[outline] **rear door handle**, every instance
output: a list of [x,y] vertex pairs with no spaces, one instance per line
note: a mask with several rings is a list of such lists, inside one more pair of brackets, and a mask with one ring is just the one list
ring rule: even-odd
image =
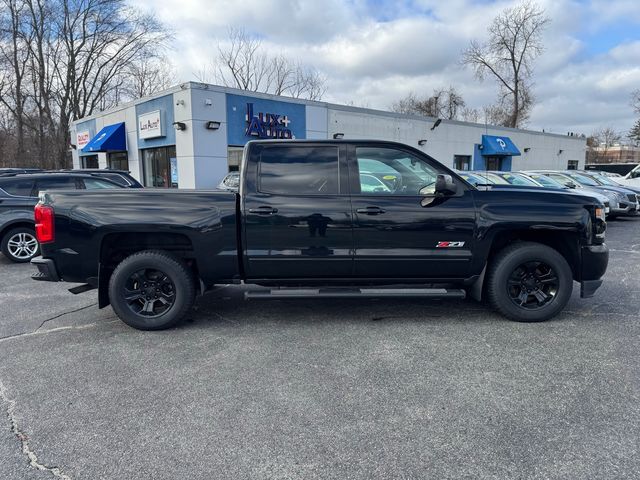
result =
[[278,209],[270,206],[261,206],[257,208],[253,208],[249,209],[249,213],[263,215],[270,215],[274,214],[278,212]]
[[375,206],[371,206],[364,208],[360,208],[356,210],[357,213],[369,215],[376,215],[385,213],[385,210],[379,207]]

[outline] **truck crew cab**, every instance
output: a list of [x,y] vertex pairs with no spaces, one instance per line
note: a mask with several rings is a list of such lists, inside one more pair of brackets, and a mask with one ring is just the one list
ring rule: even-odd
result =
[[131,327],[147,330],[170,328],[180,321],[193,304],[196,294],[217,284],[242,283],[268,286],[270,290],[248,292],[254,296],[337,297],[406,295],[486,298],[495,309],[513,321],[546,321],[561,311],[571,296],[574,281],[581,283],[581,297],[590,297],[600,285],[608,262],[603,204],[587,194],[567,193],[545,188],[475,188],[452,171],[417,149],[393,142],[345,140],[297,141],[250,141],[245,148],[238,192],[183,190],[117,190],[101,192],[44,192],[35,210],[36,231],[43,255],[31,261],[38,269],[33,279],[85,283],[73,292],[99,288],[99,308],[111,305],[118,316]]

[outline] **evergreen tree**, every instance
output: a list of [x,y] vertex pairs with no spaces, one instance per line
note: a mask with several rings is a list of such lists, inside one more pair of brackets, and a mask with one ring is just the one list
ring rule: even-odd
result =
[[639,118],[629,132],[628,137],[635,145],[640,145],[640,120]]

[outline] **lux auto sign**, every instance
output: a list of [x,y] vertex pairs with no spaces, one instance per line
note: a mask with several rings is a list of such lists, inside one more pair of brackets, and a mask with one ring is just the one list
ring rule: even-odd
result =
[[161,111],[158,110],[147,113],[138,116],[138,121],[139,139],[149,139],[164,136]]
[[287,116],[278,114],[260,112],[256,114],[253,109],[253,103],[247,103],[247,110],[245,118],[246,124],[245,136],[255,136],[259,138],[290,139],[295,138],[288,127],[291,122]]

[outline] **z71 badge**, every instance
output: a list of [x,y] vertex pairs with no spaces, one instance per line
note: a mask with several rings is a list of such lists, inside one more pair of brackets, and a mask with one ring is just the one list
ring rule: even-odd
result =
[[464,246],[465,242],[463,241],[441,241],[437,243],[436,248],[460,248]]

